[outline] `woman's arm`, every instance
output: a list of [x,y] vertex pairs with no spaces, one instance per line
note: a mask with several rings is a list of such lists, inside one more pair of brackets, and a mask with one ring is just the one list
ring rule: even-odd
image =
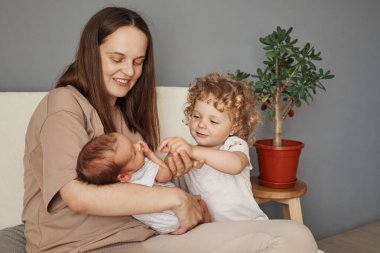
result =
[[[101,186],[83,183],[76,180],[72,180],[60,189],[60,193],[62,198],[69,207],[75,211],[92,215],[109,216],[118,216],[156,212],[175,208],[181,205],[185,198],[185,195],[181,193],[179,189],[166,188],[160,187],[150,187],[127,183],[118,183]],[[159,198],[165,195],[165,198]],[[157,202],[158,198],[161,201]]]
[[160,212],[166,210],[173,210],[178,218],[181,225],[177,233],[180,234],[185,232],[193,227],[201,221],[203,209],[195,197],[186,193],[179,189],[174,187],[149,187],[128,183],[118,183],[109,185],[101,186],[92,185],[83,183],[76,180],[72,180],[61,188],[60,194],[64,202],[73,210],[80,213],[84,213],[93,215],[108,216],[121,216],[147,213]]

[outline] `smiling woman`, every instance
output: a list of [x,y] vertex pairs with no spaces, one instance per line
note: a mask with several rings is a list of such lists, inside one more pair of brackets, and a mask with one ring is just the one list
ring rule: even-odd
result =
[[102,65],[104,83],[109,97],[111,106],[115,105],[117,98],[125,96],[133,87],[142,74],[143,64],[147,47],[147,38],[145,34],[138,29],[132,26],[126,26],[118,29],[105,40],[105,42],[99,46]]
[[[75,60],[60,77],[55,89],[51,90],[36,108],[30,121],[26,136],[25,163],[23,220],[25,224],[26,248],[28,252],[75,251],[87,251],[121,241],[142,241],[157,233],[131,217],[130,215],[151,212],[158,212],[172,208],[176,214],[181,217],[182,233],[199,222],[201,215],[199,204],[192,196],[176,188],[158,188],[127,184],[98,187],[80,182],[75,177],[76,160],[80,150],[88,141],[101,134],[113,132],[123,133],[134,142],[144,139],[153,151],[158,144],[158,125],[152,40],[148,27],[143,19],[135,12],[124,8],[110,7],[100,11],[91,18],[83,29]],[[153,201],[161,198],[161,202]]]

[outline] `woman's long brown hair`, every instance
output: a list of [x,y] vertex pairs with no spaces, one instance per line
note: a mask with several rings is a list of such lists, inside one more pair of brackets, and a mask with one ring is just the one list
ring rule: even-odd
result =
[[109,7],[101,10],[92,17],[85,26],[82,32],[80,41],[75,60],[66,70],[58,80],[56,87],[63,87],[69,85],[76,87],[89,101],[91,105],[95,108],[103,124],[105,133],[115,132],[116,130],[112,117],[111,108],[109,104],[103,78],[102,68],[99,47],[107,37],[121,27],[126,26],[133,26],[142,31],[146,36],[148,40],[148,45],[141,76],[133,88],[128,92],[126,96],[117,99],[116,104],[121,110],[125,121],[129,129],[135,133],[140,133],[151,149],[155,150],[159,141],[159,125],[157,109],[157,99],[152,38],[148,27],[146,23],[139,14],[128,9],[116,7]]

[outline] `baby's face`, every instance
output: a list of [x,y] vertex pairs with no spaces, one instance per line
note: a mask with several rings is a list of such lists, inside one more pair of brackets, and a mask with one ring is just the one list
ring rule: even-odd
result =
[[132,173],[138,170],[144,163],[144,155],[142,151],[141,146],[139,143],[133,143],[125,136],[121,134],[117,133],[116,135],[117,139],[116,148],[116,153],[114,159],[114,161],[118,164],[122,165],[123,167],[122,171],[125,172],[130,172]]
[[225,141],[230,134],[233,134],[233,124],[227,111],[220,112],[213,105],[214,97],[210,95],[207,99],[203,100],[197,100],[194,107],[189,124],[190,132],[192,136],[200,146],[211,147],[209,148],[219,149],[220,147]]

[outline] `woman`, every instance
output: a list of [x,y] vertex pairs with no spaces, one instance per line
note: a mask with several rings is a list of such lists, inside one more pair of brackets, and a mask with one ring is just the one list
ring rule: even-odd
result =
[[[26,248],[28,253],[43,252],[84,252],[88,251],[105,252],[211,252],[240,252],[262,247],[278,248],[282,252],[312,252],[316,251],[315,242],[310,232],[303,226],[288,221],[232,223],[212,223],[199,226],[193,229],[207,212],[205,205],[199,201],[199,197],[192,196],[177,188],[157,187],[146,187],[128,183],[103,186],[88,185],[75,180],[76,176],[75,168],[77,156],[84,144],[94,137],[104,133],[120,132],[128,136],[132,141],[144,139],[153,150],[157,147],[159,137],[156,101],[152,39],[147,25],[137,13],[123,8],[110,7],[97,12],[88,22],[83,30],[75,61],[68,68],[58,81],[56,88],[49,92],[36,109],[28,126],[24,159],[25,173],[24,180],[25,188],[23,217],[27,242]],[[159,212],[165,210],[173,210],[179,219],[181,226],[175,235],[159,235],[131,217],[132,214]],[[184,154],[176,154],[168,159],[168,164],[174,174],[181,175],[190,170],[193,165],[191,160]],[[117,244],[118,247],[108,246]]]

